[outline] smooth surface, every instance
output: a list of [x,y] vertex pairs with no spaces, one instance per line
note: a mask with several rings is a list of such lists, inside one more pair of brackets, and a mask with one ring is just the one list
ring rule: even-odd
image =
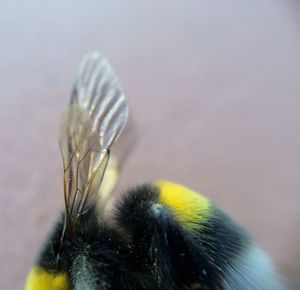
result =
[[22,3],[2,2],[0,13],[0,133],[0,186],[0,289],[22,289],[25,277],[44,238],[63,203],[62,192],[62,166],[57,141],[59,119],[68,100],[72,82],[78,65],[83,55],[92,50],[101,50],[109,59],[119,76],[130,101],[131,111],[136,123],[138,142],[126,165],[122,180],[123,189],[142,181],[163,178],[181,183],[206,195],[253,233],[262,245],[274,258],[295,289],[299,289],[300,259],[300,128],[300,38],[299,3],[295,1],[214,1],[123,1],[118,4],[107,1],[30,1]]

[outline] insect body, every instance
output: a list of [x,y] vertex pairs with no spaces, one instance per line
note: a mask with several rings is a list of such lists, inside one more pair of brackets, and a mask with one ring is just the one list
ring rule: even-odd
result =
[[[27,278],[26,290],[61,290],[156,289],[185,290],[189,289],[216,290],[276,290],[283,289],[276,275],[271,262],[267,255],[261,251],[248,234],[205,197],[182,186],[166,181],[160,181],[135,187],[118,199],[114,193],[114,187],[117,180],[119,163],[111,148],[125,125],[128,117],[128,106],[120,85],[107,61],[98,53],[92,53],[85,58],[80,67],[69,106],[63,116],[59,140],[64,166],[64,192],[65,210],[59,218],[42,249],[34,266]],[[112,213],[110,221],[107,217],[107,208]]]

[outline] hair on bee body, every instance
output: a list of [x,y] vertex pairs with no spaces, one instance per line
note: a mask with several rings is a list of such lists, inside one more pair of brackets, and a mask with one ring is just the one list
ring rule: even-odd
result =
[[122,195],[118,195],[115,190],[123,160],[127,156],[128,148],[119,137],[125,126],[129,115],[128,105],[122,88],[113,70],[107,60],[100,53],[96,52],[88,55],[83,59],[77,74],[69,103],[63,115],[59,132],[59,143],[63,162],[63,196],[65,207],[46,240],[26,281],[26,290],[132,290],[136,289],[187,290],[283,290],[284,288],[269,257],[259,247],[247,232],[213,204],[207,197],[175,183],[162,180],[133,187]]

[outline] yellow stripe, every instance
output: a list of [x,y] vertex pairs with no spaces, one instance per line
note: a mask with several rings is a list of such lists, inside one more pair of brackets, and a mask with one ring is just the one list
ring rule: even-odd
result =
[[66,273],[54,274],[50,273],[45,270],[36,267],[32,269],[27,278],[25,290],[70,290],[70,283],[68,275]]
[[106,197],[111,195],[118,182],[119,178],[119,170],[117,162],[112,156],[110,159],[106,169],[105,174],[102,181],[100,189],[101,194],[101,198],[104,195]]
[[162,180],[159,180],[154,183],[160,189],[160,196],[159,200],[160,204],[167,207],[171,209],[176,218],[182,226],[192,230],[195,229],[199,230],[201,227],[201,223],[209,219],[211,212],[211,205],[209,200],[204,196],[187,188],[177,184]]

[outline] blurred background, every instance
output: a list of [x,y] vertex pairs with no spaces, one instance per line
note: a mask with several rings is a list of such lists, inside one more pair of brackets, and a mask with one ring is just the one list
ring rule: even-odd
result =
[[25,277],[45,236],[63,205],[61,159],[57,141],[58,126],[61,114],[68,101],[74,76],[82,56],[90,51],[99,50],[109,59],[120,78],[131,105],[131,112],[136,124],[138,139],[135,149],[126,164],[121,183],[123,190],[134,184],[159,178],[166,178],[186,185],[207,195],[251,232],[271,255],[293,289],[300,289],[300,127],[300,31],[300,2],[291,0],[213,1],[76,1],[30,1],[2,1],[0,12],[0,165],[0,283],[1,289],[22,289]]

